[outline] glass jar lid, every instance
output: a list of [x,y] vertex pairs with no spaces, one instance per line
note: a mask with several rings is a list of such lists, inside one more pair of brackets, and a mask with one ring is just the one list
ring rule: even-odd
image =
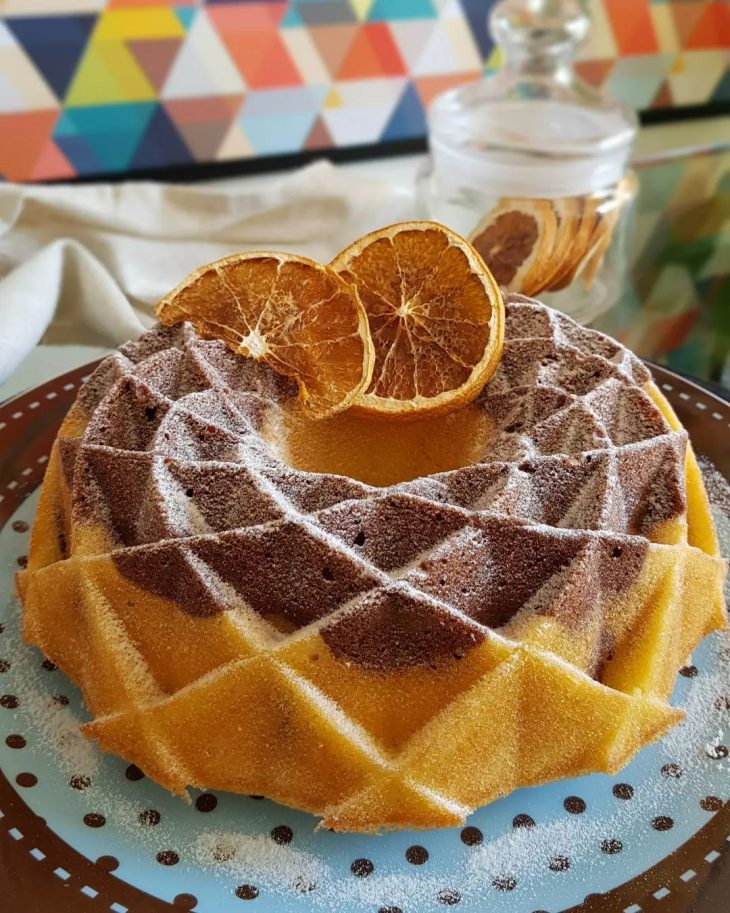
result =
[[625,170],[637,128],[637,118],[630,108],[594,90],[575,75],[573,67],[577,47],[587,34],[590,22],[579,0],[500,0],[493,8],[489,22],[493,38],[503,51],[504,65],[495,74],[441,94],[429,110],[429,144],[435,167],[459,175],[459,183],[483,190],[486,183],[495,193],[539,197],[557,197],[595,192],[619,182]]

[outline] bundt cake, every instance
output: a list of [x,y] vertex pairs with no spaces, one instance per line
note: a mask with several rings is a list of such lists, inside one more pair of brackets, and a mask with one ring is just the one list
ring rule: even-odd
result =
[[[320,816],[327,827],[353,831],[457,825],[472,809],[520,787],[595,771],[614,772],[683,716],[668,704],[676,671],[703,636],[725,624],[721,587],[725,572],[697,464],[685,432],[640,361],[621,345],[530,299],[507,297],[505,350],[497,371],[472,406],[452,416],[396,426],[344,414],[313,426],[296,409],[296,385],[218,342],[200,339],[189,324],[154,328],[103,361],[82,390],[58,433],[40,498],[27,568],[19,577],[26,636],[81,686],[91,717],[84,732],[177,794],[191,786],[262,795]],[[467,437],[455,450],[444,442]]]

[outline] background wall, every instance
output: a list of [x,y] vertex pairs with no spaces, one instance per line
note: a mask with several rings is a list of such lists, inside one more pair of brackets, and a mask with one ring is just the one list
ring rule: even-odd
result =
[[[0,0],[0,177],[25,181],[149,171],[158,168],[268,157],[314,150],[403,143],[424,137],[424,109],[436,94],[500,63],[485,30],[490,0],[207,0]],[[579,70],[584,78],[641,109],[665,110],[685,106],[720,106],[730,101],[730,4],[710,0],[591,0],[592,36],[582,49]]]

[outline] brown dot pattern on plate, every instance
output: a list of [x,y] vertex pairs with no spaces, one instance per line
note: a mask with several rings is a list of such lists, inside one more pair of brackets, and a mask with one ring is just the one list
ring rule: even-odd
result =
[[29,529],[29,524],[25,521],[17,520],[12,523],[12,529],[16,532],[21,533],[26,533]]
[[684,677],[691,678],[697,676],[698,672],[698,668],[692,664],[683,667],[679,670],[679,674]]
[[474,826],[467,826],[462,829],[460,836],[463,843],[468,846],[474,846],[481,845],[483,841],[483,834],[481,830]]
[[670,762],[663,765],[660,770],[661,775],[666,778],[672,778],[679,779],[683,774],[683,770],[680,765],[674,762]]
[[53,700],[55,704],[62,707],[64,706],[68,706],[70,702],[68,696],[61,694],[57,694],[53,696]]
[[363,858],[358,858],[352,862],[350,867],[352,874],[358,877],[368,877],[374,870],[374,865],[369,859]]
[[608,855],[616,854],[622,851],[623,845],[620,840],[613,838],[603,839],[601,843],[601,848],[602,852]]
[[672,817],[661,815],[652,819],[651,826],[658,831],[666,831],[671,829],[674,823]]
[[261,795],[250,795],[249,797],[250,799],[259,801],[264,799],[265,797]]
[[723,744],[718,744],[707,748],[706,754],[710,759],[717,760],[727,758],[729,753],[728,747]]
[[723,806],[723,802],[719,797],[712,795],[704,797],[700,802],[700,806],[704,811],[713,812],[719,811]]
[[91,785],[91,781],[89,777],[85,775],[74,775],[70,778],[69,783],[70,787],[77,790],[85,790]]
[[182,893],[175,896],[173,900],[173,905],[184,910],[192,910],[197,905],[198,901],[196,896],[188,893]]
[[117,858],[111,855],[102,855],[97,859],[95,864],[105,871],[110,872],[115,871],[119,866],[119,862]]
[[18,698],[14,695],[10,694],[5,694],[0,697],[0,706],[6,709],[16,709],[19,704]]
[[0,623],[0,633],[3,633],[4,631],[4,624]]
[[36,785],[38,781],[37,777],[33,773],[25,772],[21,772],[16,776],[15,781],[19,786],[26,788],[30,788]]
[[402,909],[399,907],[391,905],[380,907],[378,913],[402,913]]
[[513,891],[517,884],[516,880],[513,876],[507,875],[495,877],[492,882],[492,886],[497,890],[503,892]]
[[8,660],[4,659],[0,659],[0,673],[5,673],[11,668],[11,664]]
[[145,775],[141,769],[134,764],[129,764],[125,771],[125,776],[128,780],[133,781],[137,781],[143,779]]
[[258,897],[259,891],[255,886],[248,884],[239,885],[235,890],[235,893],[238,898],[244,900],[252,900]]
[[310,893],[316,889],[316,883],[300,877],[296,879],[296,880],[293,886],[296,891],[303,894]]
[[11,734],[6,737],[5,742],[7,746],[13,749],[21,749],[25,747],[27,743],[25,739],[22,735],[16,734]]
[[55,663],[50,660],[46,658],[41,663],[43,669],[50,672],[57,671],[58,667]]
[[419,866],[424,864],[429,859],[429,854],[425,847],[418,845],[413,845],[406,850],[405,857],[410,864]]
[[586,809],[586,802],[581,798],[577,796],[570,796],[565,799],[563,804],[566,811],[573,815],[582,814]]
[[145,809],[138,815],[139,825],[146,827],[153,827],[159,824],[161,820],[161,813],[155,809]]
[[213,859],[218,862],[224,862],[232,860],[235,856],[235,850],[231,847],[221,843],[219,843],[214,848],[212,852]]
[[163,851],[159,851],[156,855],[156,861],[162,865],[169,866],[176,865],[179,861],[179,857],[178,853],[172,850],[165,850]]
[[461,900],[461,896],[460,892],[454,889],[446,889],[439,891],[437,899],[441,904],[450,906],[458,904]]
[[613,786],[612,791],[614,797],[624,800],[632,799],[634,795],[634,789],[630,784],[624,783],[618,783]]
[[276,843],[280,845],[289,844],[293,838],[293,832],[291,828],[285,825],[280,825],[273,828],[270,833],[271,839]]
[[531,828],[535,826],[535,821],[529,814],[521,813],[514,817],[512,823],[514,828]]
[[19,555],[16,560],[18,565],[23,569],[27,568],[28,562],[28,555]]
[[83,818],[84,823],[89,827],[94,828],[99,828],[105,825],[106,821],[104,815],[97,813],[86,813]]
[[195,804],[197,810],[203,813],[207,813],[212,811],[217,807],[218,801],[214,793],[204,793],[197,797]]
[[562,855],[558,855],[550,858],[548,865],[550,870],[554,872],[564,872],[570,868],[570,859],[566,856]]

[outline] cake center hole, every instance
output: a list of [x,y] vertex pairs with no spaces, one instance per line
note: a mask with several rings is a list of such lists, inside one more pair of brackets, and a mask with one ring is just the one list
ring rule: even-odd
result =
[[423,476],[471,465],[483,459],[492,435],[492,426],[487,416],[477,407],[472,405],[446,416],[440,416],[408,422],[360,416],[346,412],[325,421],[312,421],[303,414],[297,403],[285,407],[281,414],[271,418],[263,430],[263,436],[278,458],[296,469],[312,472],[333,473],[350,477],[374,486],[384,487]]

